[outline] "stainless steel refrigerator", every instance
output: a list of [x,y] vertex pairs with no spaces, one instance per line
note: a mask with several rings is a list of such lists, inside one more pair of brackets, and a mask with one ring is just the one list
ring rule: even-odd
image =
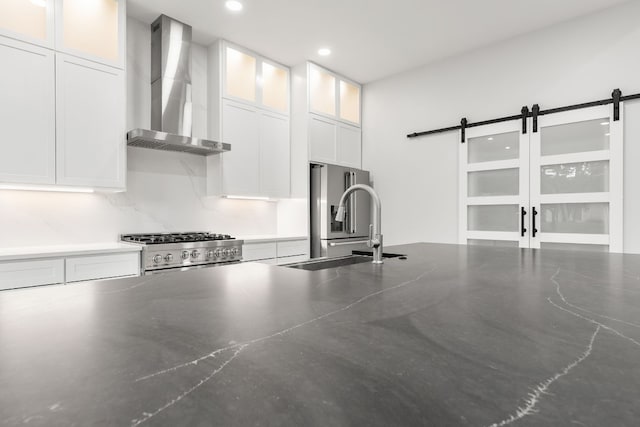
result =
[[370,250],[363,241],[368,238],[371,221],[371,202],[370,197],[367,193],[360,191],[353,193],[347,201],[345,217],[345,221],[341,222],[335,221],[339,200],[346,189],[355,184],[370,184],[368,171],[352,168],[328,164],[310,163],[310,216],[311,238],[311,258],[328,257],[334,257],[350,255],[353,250]]

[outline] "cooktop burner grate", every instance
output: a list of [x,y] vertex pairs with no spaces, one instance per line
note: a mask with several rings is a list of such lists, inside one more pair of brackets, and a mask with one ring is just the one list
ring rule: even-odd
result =
[[225,234],[220,234],[205,232],[187,232],[183,233],[158,233],[136,234],[126,234],[121,236],[122,241],[141,244],[155,244],[178,243],[198,242],[205,241],[234,240],[235,238]]

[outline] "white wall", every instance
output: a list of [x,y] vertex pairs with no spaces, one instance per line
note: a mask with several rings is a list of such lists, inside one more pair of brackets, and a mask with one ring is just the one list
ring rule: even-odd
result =
[[[640,93],[640,2],[630,2],[623,5],[449,59],[366,85],[363,92],[363,167],[372,171],[373,180],[383,202],[383,228],[386,244],[394,244],[420,241],[457,243],[458,199],[458,180],[457,157],[459,141],[457,132],[429,136],[408,140],[405,135],[412,132],[456,125],[465,116],[472,122],[519,113],[522,106],[538,103],[542,109],[607,98],[614,88],[620,88],[624,94]],[[640,158],[640,102],[626,104],[625,189],[625,251],[640,253],[640,224],[634,219],[640,217],[640,169],[636,166]]]
[[[237,235],[277,234],[278,208],[276,203],[230,200],[206,196],[206,163],[204,157],[193,155],[128,147],[127,192],[114,194],[86,194],[19,191],[0,191],[0,247],[12,247],[37,245],[116,242],[120,233],[171,231],[205,231],[229,233]],[[150,31],[147,25],[129,18],[128,22],[127,129],[138,127],[150,128]],[[207,135],[207,49],[196,45],[193,50],[194,135]]]

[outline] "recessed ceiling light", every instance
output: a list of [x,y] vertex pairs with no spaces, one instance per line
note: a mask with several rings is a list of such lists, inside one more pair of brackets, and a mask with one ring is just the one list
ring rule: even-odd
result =
[[505,149],[508,150],[512,148],[510,146],[506,146]]
[[227,9],[234,12],[238,12],[242,10],[243,9],[243,5],[240,1],[234,0],[229,0],[227,1],[226,1],[225,5]]
[[30,0],[32,4],[33,4],[40,7],[46,7],[46,0]]
[[322,48],[318,50],[318,54],[321,56],[327,56],[331,54],[331,50],[328,48]]
[[605,133],[605,136],[610,136],[610,133]]
[[600,124],[603,126],[609,125],[609,124],[608,120],[607,122],[601,122]]
[[494,138],[492,137],[488,137],[489,142],[490,141],[493,141]]

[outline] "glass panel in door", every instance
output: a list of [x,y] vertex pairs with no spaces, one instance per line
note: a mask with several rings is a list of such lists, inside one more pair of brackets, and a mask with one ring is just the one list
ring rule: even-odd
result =
[[340,118],[358,124],[360,123],[360,88],[345,81],[341,80],[339,85],[340,97]]
[[64,48],[80,52],[111,61],[118,61],[120,44],[119,35],[119,0],[62,0],[62,35]]
[[532,247],[576,250],[582,246],[587,250],[601,250],[605,247],[614,252],[622,250],[622,119],[613,122],[611,105],[548,115],[539,118],[539,132],[531,135],[531,206],[536,209],[536,235],[531,238]]
[[227,96],[235,97],[249,101],[256,102],[256,58],[233,48],[227,46],[226,51],[225,90]]
[[310,74],[309,94],[310,98],[310,110],[332,116],[336,116],[336,78],[332,75],[312,65],[309,68]]
[[288,78],[289,78],[287,70],[263,61],[262,64],[262,104],[273,109],[284,112],[288,111]]
[[460,148],[460,220],[459,239],[461,244],[516,247],[528,245],[526,233],[522,234],[520,229],[527,228],[526,214],[523,222],[522,212],[527,210],[528,202],[528,138],[520,132],[520,122],[516,121],[467,129],[467,140]]
[[5,33],[12,36],[15,35],[29,39],[29,41],[36,40],[44,43],[48,36],[48,15],[53,7],[53,0],[2,0],[0,3],[0,33]]

